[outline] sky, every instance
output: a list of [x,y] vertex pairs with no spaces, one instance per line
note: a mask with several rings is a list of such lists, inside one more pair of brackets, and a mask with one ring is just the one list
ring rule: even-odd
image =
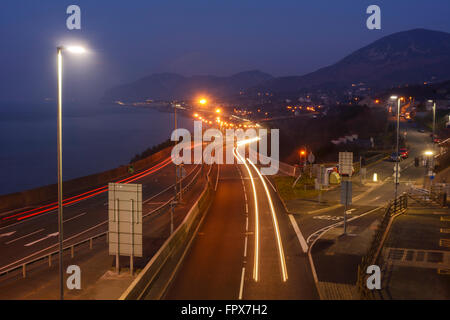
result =
[[[397,0],[377,1],[355,0],[175,0],[38,0],[1,0],[0,5],[0,102],[17,101],[42,101],[46,98],[54,99],[56,92],[56,46],[74,43],[81,44],[89,49],[88,54],[82,56],[64,55],[64,98],[75,101],[82,99],[98,99],[108,87],[137,80],[152,73],[173,72],[187,76],[205,74],[224,76],[243,71],[257,69],[276,76],[301,75],[336,62],[352,52],[386,35],[415,28],[422,28],[450,32],[450,0]],[[366,26],[366,8],[373,3],[381,7],[381,30],[368,30]],[[68,30],[66,26],[66,8],[74,3],[81,8],[81,30]]]

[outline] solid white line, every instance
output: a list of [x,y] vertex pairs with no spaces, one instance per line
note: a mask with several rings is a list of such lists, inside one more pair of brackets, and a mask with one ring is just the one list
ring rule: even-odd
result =
[[64,223],[72,220],[87,214],[87,212],[83,212],[85,213],[82,213],[76,216],[69,219],[67,219],[63,221]]
[[17,241],[27,237],[43,231],[46,229],[41,229],[39,230],[38,230],[29,234],[25,235],[15,239],[11,240],[7,242],[4,243],[6,244],[10,244]]
[[294,217],[292,214],[288,214],[289,218],[296,234],[300,244],[304,253],[307,253],[308,249],[308,246],[302,234]]
[[248,215],[246,218],[246,231],[248,231]]
[[246,203],[246,213],[248,213],[248,203]]
[[242,300],[243,293],[244,279],[245,271],[245,267],[242,268],[241,280],[239,294],[239,300]]
[[268,181],[275,193],[278,191],[276,189],[271,182],[267,177],[266,175],[263,175],[264,179],[265,177],[267,181]]

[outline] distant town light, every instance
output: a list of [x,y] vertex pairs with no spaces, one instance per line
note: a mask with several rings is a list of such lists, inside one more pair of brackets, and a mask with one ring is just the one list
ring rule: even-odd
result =
[[205,99],[201,99],[200,98],[199,103],[203,105],[206,104],[207,100]]
[[393,95],[394,96],[392,96],[389,98],[393,100],[398,99],[398,96]]
[[425,151],[425,153],[424,154],[428,156],[433,155],[433,152],[431,151]]

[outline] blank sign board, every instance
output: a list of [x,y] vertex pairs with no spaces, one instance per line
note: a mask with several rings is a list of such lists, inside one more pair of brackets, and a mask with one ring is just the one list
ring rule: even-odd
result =
[[109,183],[108,187],[108,206],[109,228],[109,255],[118,255],[142,257],[142,184],[131,184]]

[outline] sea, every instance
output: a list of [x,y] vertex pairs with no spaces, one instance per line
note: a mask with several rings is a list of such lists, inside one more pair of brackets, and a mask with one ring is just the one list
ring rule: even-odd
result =
[[[129,163],[133,156],[142,152],[146,149],[169,139],[174,127],[174,114],[149,108],[101,104],[97,103],[80,103],[70,102],[63,105],[63,179],[67,180],[111,169]],[[0,195],[31,189],[57,182],[57,108],[55,102],[43,103],[0,103]],[[178,127],[192,130],[193,124],[192,119],[178,116]]]

